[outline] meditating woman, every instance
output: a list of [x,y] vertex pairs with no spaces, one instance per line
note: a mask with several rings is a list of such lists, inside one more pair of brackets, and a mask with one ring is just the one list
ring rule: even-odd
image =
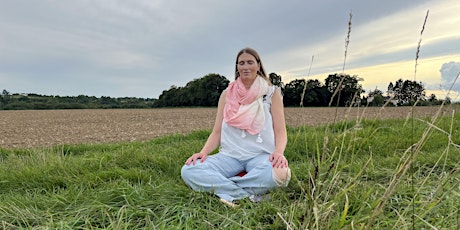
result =
[[[287,160],[284,155],[287,139],[283,101],[279,87],[273,86],[267,76],[258,53],[254,49],[246,48],[237,53],[235,71],[235,79],[220,96],[215,123],[211,133],[202,149],[187,159],[181,171],[182,178],[193,190],[203,192],[212,192],[218,196],[221,202],[234,208],[236,200],[248,197],[253,201],[258,201],[265,194],[274,188],[280,186],[287,186],[291,175]],[[209,155],[213,151],[220,146],[218,153]]]

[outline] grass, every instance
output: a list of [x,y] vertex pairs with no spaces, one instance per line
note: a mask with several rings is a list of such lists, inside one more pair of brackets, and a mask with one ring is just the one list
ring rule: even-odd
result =
[[[239,208],[230,208],[220,203],[214,195],[194,192],[185,185],[180,177],[180,170],[183,163],[193,152],[199,151],[209,134],[207,130],[195,132],[185,135],[172,135],[145,142],[89,145],[64,145],[50,148],[12,149],[0,149],[0,229],[213,229],[366,229],[460,229],[460,115],[453,112],[441,117],[405,120],[360,120],[353,122],[341,122],[319,127],[288,128],[289,143],[285,154],[290,161],[293,177],[288,187],[271,192],[271,200],[259,203],[243,200]],[[447,107],[451,112],[459,107]]]

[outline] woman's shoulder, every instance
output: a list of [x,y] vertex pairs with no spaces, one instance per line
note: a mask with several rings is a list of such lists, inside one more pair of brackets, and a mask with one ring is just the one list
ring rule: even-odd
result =
[[223,90],[221,93],[220,97],[219,98],[219,103],[221,103],[225,104],[226,100],[226,98],[227,90]]
[[275,92],[276,91],[277,91],[278,86],[272,85],[268,88],[268,90],[267,92],[264,96],[263,100],[266,102],[271,103],[271,99],[273,96]]

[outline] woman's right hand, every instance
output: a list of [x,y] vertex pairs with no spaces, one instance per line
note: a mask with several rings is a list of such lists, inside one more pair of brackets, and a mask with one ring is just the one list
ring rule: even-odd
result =
[[200,162],[204,162],[207,157],[208,154],[202,153],[196,153],[194,154],[186,160],[185,164],[188,165],[189,165],[192,163],[194,166],[198,160],[201,159]]

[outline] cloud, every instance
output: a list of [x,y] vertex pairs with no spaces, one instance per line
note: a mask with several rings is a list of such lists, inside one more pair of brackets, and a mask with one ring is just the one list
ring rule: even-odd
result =
[[460,72],[460,62],[450,61],[452,62],[445,63],[442,65],[440,70],[442,82],[443,89],[449,90],[448,89],[452,88],[453,91],[459,91],[460,93],[460,82],[458,79]]

